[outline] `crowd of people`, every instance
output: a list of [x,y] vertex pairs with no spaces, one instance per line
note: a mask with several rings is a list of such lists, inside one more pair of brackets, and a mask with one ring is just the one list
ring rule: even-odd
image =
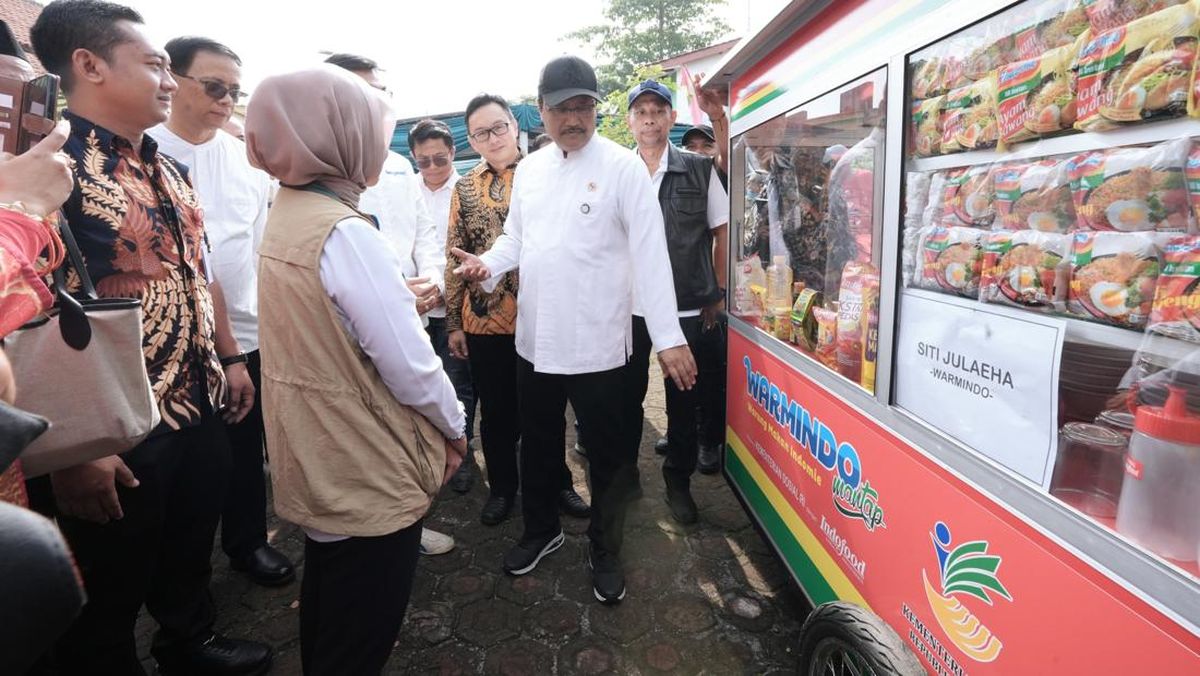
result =
[[[625,515],[642,490],[637,464],[653,352],[666,382],[668,431],[658,445],[670,514],[684,525],[698,520],[689,480],[695,471],[718,472],[724,433],[724,308],[729,206],[726,182],[727,122],[718,96],[699,90],[700,105],[713,124],[689,129],[682,149],[670,143],[675,93],[650,79],[629,90],[627,122],[638,144],[632,151],[596,134],[598,87],[593,67],[575,56],[556,57],[540,71],[537,95],[545,133],[523,152],[518,123],[504,98],[481,93],[466,104],[467,141],[481,161],[461,177],[454,169],[455,139],[445,123],[427,119],[411,127],[407,140],[417,167],[389,149],[395,126],[390,97],[371,58],[348,54],[261,81],[248,103],[243,129],[231,115],[242,96],[240,57],[215,39],[183,36],[157,47],[133,9],[99,0],[54,0],[31,29],[34,51],[65,92],[64,122],[28,153],[0,160],[0,306],[12,327],[51,307],[42,277],[59,262],[57,227],[70,231],[100,296],[140,299],[143,319],[142,352],[162,422],[130,450],[23,481],[16,463],[0,478],[0,497],[27,504],[56,521],[78,566],[88,600],[66,631],[30,661],[34,673],[142,674],[133,628],[143,605],[158,624],[150,651],[162,674],[259,674],[271,668],[272,648],[261,642],[216,634],[210,560],[218,526],[229,565],[263,586],[293,583],[296,567],[266,538],[266,459],[276,515],[304,529],[305,546],[300,588],[301,658],[307,674],[379,674],[401,628],[419,558],[454,548],[454,538],[422,527],[442,486],[465,494],[480,473],[474,447],[483,453],[488,494],[479,521],[493,527],[520,510],[524,533],[497,565],[512,576],[528,574],[565,542],[560,516],[586,519],[594,598],[609,605],[626,597],[621,554]],[[590,502],[578,493],[566,459],[566,404],[576,416]],[[0,353],[0,400],[14,402],[8,367]],[[33,288],[35,302],[6,305],[19,283]]]

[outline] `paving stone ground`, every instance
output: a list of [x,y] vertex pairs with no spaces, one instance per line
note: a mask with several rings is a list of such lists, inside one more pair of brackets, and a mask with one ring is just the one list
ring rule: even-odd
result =
[[[478,520],[487,488],[479,479],[467,495],[444,491],[427,519],[427,526],[455,535],[458,547],[446,555],[421,558],[406,619],[385,674],[583,674],[794,674],[798,631],[810,606],[767,544],[763,542],[722,477],[695,475],[692,492],[700,508],[700,523],[685,527],[673,522],[663,498],[659,458],[652,444],[666,429],[662,384],[655,373],[651,380],[639,464],[645,496],[630,506],[623,552],[628,595],[617,607],[602,606],[593,598],[586,558],[586,521],[563,517],[566,543],[528,575],[514,579],[501,572],[501,556],[521,535],[520,511],[501,526],[485,527]],[[217,546],[213,584],[221,633],[265,641],[277,649],[273,674],[300,674],[298,582],[276,590],[257,587],[232,570]],[[269,539],[303,569],[303,536],[300,529],[271,517]],[[138,627],[140,649],[152,674],[148,651],[154,625],[144,612]],[[583,458],[572,451],[566,452],[580,493],[587,497]],[[569,425],[568,447],[575,442]]]

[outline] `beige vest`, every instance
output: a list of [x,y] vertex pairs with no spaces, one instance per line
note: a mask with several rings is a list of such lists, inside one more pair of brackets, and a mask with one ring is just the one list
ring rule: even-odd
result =
[[418,412],[397,402],[368,357],[345,330],[319,276],[319,261],[325,242],[339,220],[358,215],[352,208],[319,193],[282,188],[271,209],[259,253],[259,331],[262,360],[262,398],[276,514],[292,523],[334,534],[354,536],[381,536],[411,525],[426,513],[441,483],[445,460],[444,436]]

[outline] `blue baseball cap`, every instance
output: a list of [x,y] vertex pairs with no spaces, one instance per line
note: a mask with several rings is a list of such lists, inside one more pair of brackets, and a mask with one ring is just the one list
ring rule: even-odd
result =
[[653,93],[665,100],[669,106],[673,106],[673,95],[670,89],[660,82],[652,79],[647,79],[631,89],[628,95],[628,101],[629,105],[633,104],[634,100],[644,93]]

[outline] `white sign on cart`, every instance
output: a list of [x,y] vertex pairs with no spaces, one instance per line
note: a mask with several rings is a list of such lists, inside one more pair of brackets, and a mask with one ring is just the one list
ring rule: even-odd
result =
[[1027,479],[1048,489],[1056,455],[1059,374],[1065,327],[1063,320],[1029,313],[1007,313],[1003,309],[929,293],[905,291],[901,303],[896,356],[896,404]]

